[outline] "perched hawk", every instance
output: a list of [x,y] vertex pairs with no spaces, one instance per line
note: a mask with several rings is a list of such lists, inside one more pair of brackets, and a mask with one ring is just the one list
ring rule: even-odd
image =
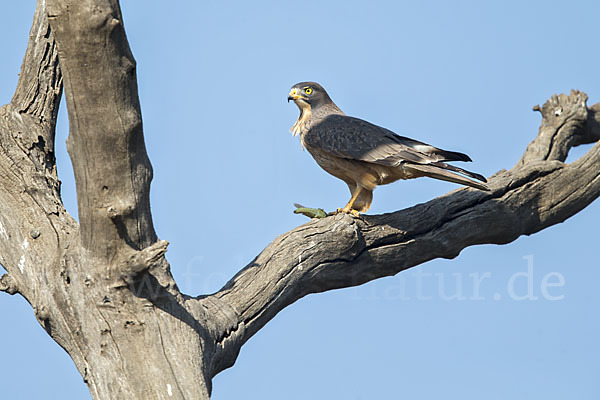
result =
[[461,184],[483,190],[489,190],[485,184],[477,182],[469,178],[486,182],[483,176],[446,163],[446,161],[471,161],[469,156],[462,153],[443,150],[419,141],[400,136],[389,130],[360,119],[345,115],[331,99],[323,87],[314,82],[302,82],[293,86],[288,96],[288,101],[293,100],[300,109],[300,115],[290,131],[295,135],[300,135],[301,143],[325,171],[342,180],[349,186],[351,198],[344,208],[337,211],[356,214],[369,210],[372,200],[372,192],[376,186],[388,184],[400,179],[411,179],[424,176]]

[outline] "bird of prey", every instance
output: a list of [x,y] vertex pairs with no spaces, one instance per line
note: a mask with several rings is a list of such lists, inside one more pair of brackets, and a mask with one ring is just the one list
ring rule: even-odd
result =
[[295,135],[299,135],[302,146],[311,154],[320,167],[330,174],[344,181],[348,186],[352,196],[346,206],[336,211],[357,215],[369,210],[372,200],[372,193],[376,186],[388,184],[401,179],[412,179],[424,176],[465,185],[487,191],[486,180],[483,176],[446,163],[448,161],[472,161],[468,155],[457,152],[443,150],[419,141],[398,135],[391,131],[358,118],[345,115],[333,101],[322,86],[314,82],[302,82],[294,85],[288,95],[288,101],[293,100],[300,110],[300,115],[290,131]]

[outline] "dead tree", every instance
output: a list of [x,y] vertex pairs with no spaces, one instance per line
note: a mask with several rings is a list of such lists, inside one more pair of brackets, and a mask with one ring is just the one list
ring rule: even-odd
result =
[[[454,258],[467,246],[487,243],[504,244],[564,221],[584,208],[600,195],[600,144],[596,143],[584,156],[568,165],[564,162],[571,147],[600,140],[600,103],[586,107],[587,96],[580,92],[551,97],[539,110],[543,118],[539,133],[512,169],[499,171],[489,179],[490,193],[463,188],[424,204],[390,214],[359,217],[340,215],[311,221],[275,239],[217,293],[194,297],[180,293],[164,257],[168,243],[157,238],[150,213],[149,194],[152,171],[145,148],[136,79],[136,66],[127,41],[117,0],[39,0],[16,92],[10,103],[0,108],[0,262],[8,272],[0,279],[0,290],[22,296],[32,305],[37,319],[51,337],[69,353],[95,399],[208,399],[211,391],[211,378],[234,363],[242,345],[285,307],[308,294],[357,285],[410,268],[435,258]],[[79,210],[79,224],[67,213],[61,200],[54,154],[55,124],[63,83],[70,123],[68,150],[74,166]]]

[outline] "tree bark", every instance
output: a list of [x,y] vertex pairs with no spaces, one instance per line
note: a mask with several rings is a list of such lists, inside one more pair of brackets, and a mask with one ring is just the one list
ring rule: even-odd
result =
[[[583,209],[600,195],[600,144],[596,143],[583,157],[569,164],[564,163],[571,147],[600,141],[600,103],[586,107],[587,96],[580,92],[551,97],[539,110],[543,118],[539,132],[513,169],[500,171],[489,178],[490,193],[462,188],[424,204],[390,214],[356,217],[344,214],[311,221],[280,236],[215,294],[193,297],[180,293],[164,257],[168,243],[157,238],[150,213],[149,194],[152,169],[145,150],[134,60],[128,45],[118,0],[39,0],[16,92],[11,102],[0,109],[0,261],[8,273],[0,278],[0,291],[22,295],[33,307],[37,319],[52,338],[70,354],[95,399],[206,399],[210,396],[212,376],[233,365],[242,345],[282,309],[308,294],[357,285],[410,268],[435,258],[454,258],[467,246],[486,243],[504,244],[563,221]],[[79,210],[79,224],[65,210],[61,200],[54,156],[54,131],[63,82],[69,115],[70,131],[68,147],[75,173]]]

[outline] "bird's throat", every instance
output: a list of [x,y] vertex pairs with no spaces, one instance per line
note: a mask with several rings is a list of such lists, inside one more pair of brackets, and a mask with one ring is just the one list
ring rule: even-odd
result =
[[301,142],[303,149],[304,147],[303,138],[305,133],[309,130],[310,126],[310,119],[312,114],[311,107],[306,104],[298,105],[300,110],[300,114],[297,121],[294,124],[290,130],[294,136],[300,135]]

